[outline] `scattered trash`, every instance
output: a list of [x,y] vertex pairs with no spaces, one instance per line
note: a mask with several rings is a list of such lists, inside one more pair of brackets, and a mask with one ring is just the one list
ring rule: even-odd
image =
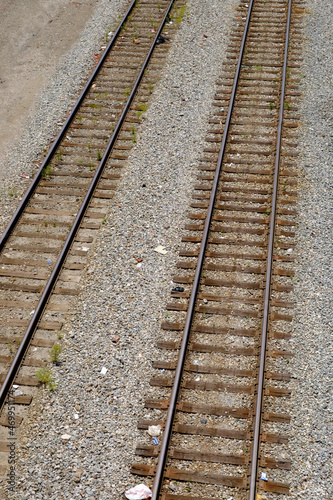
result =
[[33,316],[35,312],[35,310],[33,310],[30,312],[30,316]]
[[201,419],[201,421],[199,421],[203,424],[206,424],[207,423],[207,419]]
[[107,39],[108,41],[111,40],[112,35],[112,31],[110,31],[107,35]]
[[141,262],[136,265],[137,268],[141,268],[142,267],[142,263]]
[[177,292],[184,292],[184,288],[179,286],[177,286],[173,288],[172,291]]
[[158,253],[163,255],[167,254],[167,251],[166,251],[164,246],[160,245],[153,250]]
[[150,31],[153,33],[155,33],[155,30],[153,29]]
[[23,393],[20,389],[16,389],[14,392],[14,397],[20,396],[24,394]]
[[102,367],[101,372],[99,372],[103,375],[105,375],[107,372],[108,371],[106,367]]
[[194,365],[198,365],[199,363],[199,361],[198,360],[194,360],[193,363]]
[[156,437],[160,435],[161,431],[161,426],[159,425],[153,426],[155,425],[152,425],[148,427],[148,434],[153,437]]
[[74,418],[75,420],[79,419],[79,415],[78,414],[74,414]]
[[120,338],[119,335],[117,335],[115,336],[110,340],[114,343],[118,342]]
[[100,54],[98,53],[94,53],[94,57],[97,65],[97,63],[98,63],[100,58]]
[[86,252],[89,250],[89,247],[82,247],[82,250]]
[[153,441],[155,445],[158,445],[158,441],[156,437],[153,437]]
[[60,437],[64,440],[68,440],[72,437],[68,434],[64,434]]
[[128,500],[141,500],[152,497],[152,492],[148,487],[143,484],[140,484],[136,486],[126,491],[125,490],[125,495]]
[[24,171],[22,175],[24,179],[25,178],[26,178]]
[[204,298],[203,301],[206,305],[208,302],[208,300]]
[[200,381],[200,377],[196,377],[195,380],[195,381],[199,382],[197,381]]
[[156,46],[157,45],[167,42],[165,41],[169,40],[161,35],[159,35],[156,42]]
[[143,261],[143,259],[142,258],[138,258],[137,261],[139,263]]
[[265,472],[262,472],[261,475],[260,479],[264,481],[268,481],[267,476]]
[[13,387],[14,389],[18,389],[19,387],[19,385],[14,384]]
[[48,259],[47,262],[49,264],[53,263],[52,262],[52,260]]
[[285,252],[287,253],[291,253],[294,251],[292,250],[294,249],[290,248]]
[[208,38],[208,36],[204,34],[203,35],[204,38]]

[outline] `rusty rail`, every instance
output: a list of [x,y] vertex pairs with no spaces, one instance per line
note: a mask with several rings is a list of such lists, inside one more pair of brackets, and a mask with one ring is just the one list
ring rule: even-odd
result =
[[284,101],[287,70],[288,50],[292,0],[289,0],[286,33],[284,58],[279,117],[274,178],[270,226],[268,250],[266,273],[266,278],[264,300],[264,307],[261,337],[260,358],[257,392],[256,406],[251,466],[249,500],[255,500],[256,494],[257,473],[260,437],[261,417],[264,386],[267,336],[268,332],[268,321],[272,271],[273,250],[274,244],[275,226],[275,222],[278,188],[282,129],[283,121]]

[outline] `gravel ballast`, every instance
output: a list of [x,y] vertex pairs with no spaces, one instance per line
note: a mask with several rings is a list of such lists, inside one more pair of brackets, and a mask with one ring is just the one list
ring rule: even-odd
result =
[[332,329],[332,194],[333,190],[332,169],[333,137],[332,103],[332,88],[333,61],[331,49],[333,40],[332,33],[333,11],[332,4],[327,1],[308,2],[304,34],[306,39],[302,72],[305,77],[301,86],[303,95],[301,103],[301,139],[299,143],[300,157],[300,187],[298,203],[299,225],[297,230],[296,303],[292,344],[295,356],[291,364],[291,370],[295,378],[293,384],[291,441],[290,446],[294,472],[290,498],[297,499],[329,499],[333,498],[332,461],[332,365],[333,352]]
[[[82,293],[76,301],[64,329],[62,366],[53,369],[59,384],[55,394],[43,389],[31,405],[29,419],[21,430],[21,448],[18,454],[16,494],[11,499],[120,498],[125,488],[144,481],[129,474],[130,464],[135,461],[134,451],[136,443],[144,441],[143,434],[136,429],[138,418],[148,418],[151,414],[142,407],[148,396],[156,397],[157,391],[150,388],[151,362],[161,356],[154,343],[163,335],[160,326],[165,316],[165,305],[169,297],[183,227],[207,126],[216,79],[220,75],[236,0],[226,0],[223,5],[217,0],[204,4],[198,0],[191,0],[168,57],[169,63],[154,94],[121,184],[112,203],[110,214],[91,252],[86,274],[82,281]],[[299,220],[296,252],[296,305],[292,346],[295,355],[290,364],[290,370],[295,378],[292,383],[290,445],[294,481],[289,499],[332,499],[331,439],[329,427],[332,417],[329,413],[332,352],[330,301],[332,237],[330,224],[332,181],[330,170],[332,158],[332,56],[331,52],[333,12],[329,1],[307,1],[302,90],[299,167],[301,180],[298,202]],[[29,134],[35,135],[36,152],[48,138],[53,126],[51,122],[45,137],[38,127],[29,129]],[[160,244],[169,252],[164,256],[153,251]],[[10,173],[14,184],[17,174],[14,166]],[[103,367],[107,369],[106,375],[100,374]],[[62,438],[66,433],[71,437],[67,440]]]

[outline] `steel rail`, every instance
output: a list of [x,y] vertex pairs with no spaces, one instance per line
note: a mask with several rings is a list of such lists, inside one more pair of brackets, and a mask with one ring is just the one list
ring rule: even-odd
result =
[[75,115],[87,94],[94,80],[102,67],[107,56],[117,40],[122,28],[132,11],[135,5],[137,0],[133,0],[130,6],[118,26],[114,34],[97,65],[70,113],[57,137],[53,143],[48,153],[21,201],[13,216],[1,237],[0,244],[0,252],[3,250],[4,246],[17,223],[40,180],[43,170],[50,162],[57,149],[64,137]]
[[161,33],[164,25],[175,0],[171,0],[161,22],[154,39],[136,80],[106,149],[93,178],[88,191],[83,201],[72,227],[41,297],[15,356],[0,390],[0,412],[5,402],[6,396],[12,384],[28,348],[34,332],[42,315],[53,288],[60,273],[64,262],[67,256],[83,217],[93,195],[93,193],[102,173],[112,148],[116,140],[122,125],[144,73],[156,45],[157,40]]
[[249,500],[255,500],[256,496],[257,477],[260,439],[261,418],[263,398],[265,372],[266,350],[268,330],[269,308],[271,284],[274,243],[276,210],[277,203],[279,172],[281,149],[282,127],[283,123],[284,103],[287,71],[288,53],[292,0],[289,1],[284,56],[280,103],[280,108],[276,149],[276,153],[271,213],[269,239],[266,272],[263,319],[261,335],[260,360],[259,369],[255,417],[253,441],[250,478],[250,483]]
[[241,65],[245,47],[246,39],[254,0],[250,0],[247,17],[239,55],[227,117],[220,150],[206,219],[203,234],[193,286],[190,299],[177,366],[170,401],[157,467],[154,482],[152,493],[152,500],[157,500],[161,490],[163,479],[165,466],[175,413],[177,400],[180,387],[192,322],[194,314],[195,305],[204,259],[205,252],[208,240],[209,232],[221,169],[225,151],[227,139],[235,98],[237,87],[241,69]]

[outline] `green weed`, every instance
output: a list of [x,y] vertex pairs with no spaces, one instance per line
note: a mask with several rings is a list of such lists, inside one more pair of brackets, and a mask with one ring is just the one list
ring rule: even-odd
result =
[[61,348],[60,344],[54,344],[51,349],[50,356],[52,363],[56,363],[58,361],[60,353],[61,353]]
[[[44,180],[50,177],[51,173],[52,166],[49,164],[45,166],[42,170],[42,177]],[[61,156],[62,157],[58,159],[60,159],[63,157]]]
[[175,15],[175,19],[176,23],[180,24],[185,14],[187,8],[186,5],[182,5],[176,13]]
[[38,369],[35,375],[35,376],[39,382],[40,382],[47,387],[48,387],[49,390],[54,391],[57,385],[53,377],[51,370],[43,367],[39,369]]
[[139,110],[143,112],[147,110],[148,106],[146,104],[142,103],[138,103],[138,105],[137,106]]

